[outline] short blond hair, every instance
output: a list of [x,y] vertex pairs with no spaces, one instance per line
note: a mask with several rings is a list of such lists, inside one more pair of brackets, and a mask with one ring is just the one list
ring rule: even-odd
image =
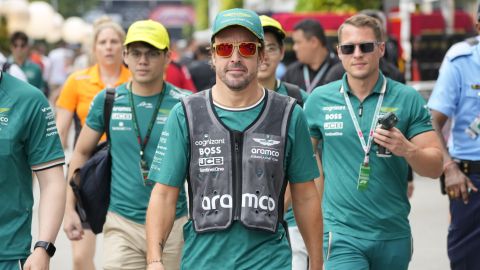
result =
[[385,37],[384,30],[383,32],[383,27],[377,19],[363,14],[357,14],[350,17],[339,27],[338,32],[338,39],[340,43],[341,41],[341,33],[343,29],[346,25],[350,25],[359,28],[364,27],[372,29],[374,33],[377,42],[383,42]]

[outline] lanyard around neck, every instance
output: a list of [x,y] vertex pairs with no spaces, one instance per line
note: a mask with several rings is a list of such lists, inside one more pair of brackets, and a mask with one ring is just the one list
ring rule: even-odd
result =
[[340,92],[343,93],[344,97],[348,110],[356,131],[358,137],[362,146],[363,150],[365,154],[364,159],[364,164],[369,164],[369,152],[372,144],[373,138],[373,133],[378,120],[378,116],[383,100],[386,89],[386,79],[383,75],[383,83],[381,91],[377,103],[371,124],[370,130],[368,136],[368,141],[366,142],[355,114],[350,100],[345,90],[343,84],[340,89]]
[[313,89],[317,84],[323,76],[325,74],[327,67],[328,69],[329,63],[327,62],[325,62],[321,68],[316,74],[313,80],[311,82],[310,80],[309,71],[307,65],[305,65],[303,66],[303,70],[304,80],[306,88],[305,90],[309,93],[311,93]]
[[133,116],[132,118],[135,132],[137,137],[137,140],[140,146],[140,154],[142,161],[143,159],[144,152],[146,145],[147,145],[155,122],[166,90],[165,89],[165,83],[163,84],[163,88],[160,94],[156,105],[147,129],[147,132],[143,140],[141,138],[140,131],[136,114],[135,107],[133,99],[133,93],[132,87],[130,82],[129,97],[129,101]]

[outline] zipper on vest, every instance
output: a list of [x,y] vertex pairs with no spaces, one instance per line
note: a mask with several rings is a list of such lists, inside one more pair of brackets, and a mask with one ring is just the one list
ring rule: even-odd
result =
[[232,131],[233,139],[233,171],[232,169],[234,184],[233,182],[234,205],[234,211],[233,215],[235,220],[240,220],[242,197],[242,163],[243,141],[243,133],[236,131]]

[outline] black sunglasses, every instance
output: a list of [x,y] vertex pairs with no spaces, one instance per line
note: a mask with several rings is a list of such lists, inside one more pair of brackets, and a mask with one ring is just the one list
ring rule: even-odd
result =
[[348,55],[349,54],[353,54],[355,50],[356,45],[357,46],[359,47],[361,52],[364,53],[369,53],[374,51],[375,45],[379,44],[379,42],[364,42],[366,43],[354,44],[349,44],[339,45],[340,51],[344,54]]

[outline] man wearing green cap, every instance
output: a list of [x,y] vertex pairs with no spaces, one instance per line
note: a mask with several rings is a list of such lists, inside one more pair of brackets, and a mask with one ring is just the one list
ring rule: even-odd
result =
[[231,9],[219,13],[214,20],[212,42],[212,62],[216,72],[216,84],[210,89],[185,98],[172,110],[160,140],[150,173],[148,178],[157,182],[152,192],[147,215],[147,229],[149,269],[168,269],[161,264],[164,259],[164,244],[174,220],[174,211],[177,198],[186,178],[188,182],[190,219],[184,227],[185,244],[182,257],[181,269],[291,269],[291,256],[286,225],[283,219],[283,199],[287,181],[291,184],[293,208],[310,256],[310,269],[322,269],[321,241],[322,227],[320,203],[313,179],[319,175],[304,115],[294,99],[265,89],[259,85],[257,75],[259,67],[265,58],[263,29],[258,15],[250,10],[240,9]]
[[[95,97],[74,151],[69,171],[69,180],[75,170],[83,165],[90,156],[106,128],[110,130],[110,151],[112,158],[112,170],[110,203],[106,221],[103,228],[104,236],[104,269],[143,269],[147,268],[146,251],[145,216],[153,182],[147,180],[148,173],[163,126],[172,107],[183,97],[187,95],[187,91],[176,88],[163,80],[163,72],[170,59],[168,32],[160,23],[150,20],[133,22],[128,31],[125,42],[124,60],[132,74],[132,81],[118,86],[115,90],[116,94],[109,127],[105,127],[103,114],[106,91],[102,91]],[[179,269],[180,254],[183,243],[182,227],[186,221],[186,198],[184,190],[180,189],[179,199],[173,211],[175,221],[170,236],[164,245],[165,249],[164,263],[167,269]],[[83,231],[79,220],[65,232],[71,240],[80,239]]]
[[[284,46],[285,31],[278,21],[263,14],[260,18],[264,30],[265,48],[265,56],[264,60],[260,66],[258,74],[259,81],[265,88],[274,90],[278,93],[292,97],[296,99],[298,104],[301,105],[308,99],[308,93],[300,89],[298,86],[278,80],[275,73],[278,65],[283,58],[285,51]],[[305,245],[294,218],[293,211],[290,205],[289,187],[287,185],[286,200],[285,206],[288,210],[285,215],[285,220],[287,221],[291,247],[292,249],[292,269],[308,269],[308,255]]]

